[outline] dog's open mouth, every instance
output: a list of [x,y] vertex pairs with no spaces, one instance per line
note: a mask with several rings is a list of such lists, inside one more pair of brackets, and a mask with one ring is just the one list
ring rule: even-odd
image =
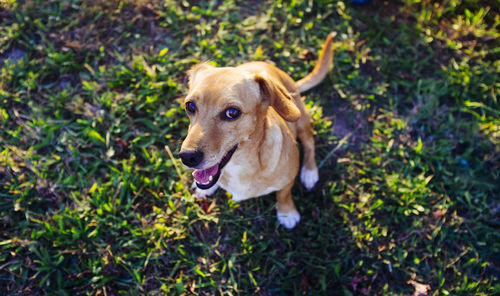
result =
[[192,174],[195,179],[198,188],[205,190],[210,188],[216,184],[221,174],[223,168],[229,161],[232,156],[236,150],[238,145],[236,145],[230,150],[229,150],[219,163],[207,169],[203,170],[195,170]]

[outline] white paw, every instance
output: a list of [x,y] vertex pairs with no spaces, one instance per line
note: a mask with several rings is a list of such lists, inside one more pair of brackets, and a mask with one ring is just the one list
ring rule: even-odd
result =
[[284,226],[285,228],[290,229],[294,228],[296,225],[300,220],[300,215],[298,211],[294,210],[293,211],[286,213],[277,212],[277,218],[280,224]]
[[203,190],[197,187],[196,182],[193,182],[191,189],[194,190],[194,196],[197,198],[201,199],[211,195],[220,187],[216,184],[210,188],[206,190]]
[[305,189],[311,190],[319,179],[318,171],[317,168],[313,170],[305,169],[307,168],[303,167],[301,169],[300,177],[302,184],[307,188]]

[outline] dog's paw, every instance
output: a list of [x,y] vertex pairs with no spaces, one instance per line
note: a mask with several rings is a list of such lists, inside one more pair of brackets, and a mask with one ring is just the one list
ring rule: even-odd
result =
[[319,179],[318,171],[317,168],[313,170],[305,169],[307,168],[303,167],[301,169],[300,177],[302,184],[307,188],[305,189],[311,190]]
[[194,190],[194,194],[193,195],[197,198],[202,199],[213,194],[219,187],[217,184],[206,190],[203,190],[197,187],[196,182],[193,182],[191,189]]
[[293,210],[293,211],[286,213],[277,212],[277,218],[280,224],[284,226],[285,228],[290,229],[294,228],[299,221],[300,221],[300,215],[298,211],[297,210]]

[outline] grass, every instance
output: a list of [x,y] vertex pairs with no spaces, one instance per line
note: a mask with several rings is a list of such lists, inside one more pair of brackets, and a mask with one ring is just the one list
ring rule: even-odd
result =
[[[378,1],[365,5],[331,1],[99,1],[0,1],[0,291],[9,295],[409,295],[422,288],[430,295],[492,295],[500,293],[500,193],[499,6],[496,1]],[[188,125],[181,103],[186,69],[205,59],[224,67],[252,60],[270,60],[297,80],[312,70],[322,42],[330,31],[338,32],[335,42],[334,68],[322,84],[306,94],[316,130],[317,161],[322,163],[319,184],[309,193],[298,182],[292,190],[303,221],[291,232],[278,225],[274,210],[275,200],[271,195],[235,204],[222,190],[207,200],[195,200],[189,192],[190,176],[175,157]]]

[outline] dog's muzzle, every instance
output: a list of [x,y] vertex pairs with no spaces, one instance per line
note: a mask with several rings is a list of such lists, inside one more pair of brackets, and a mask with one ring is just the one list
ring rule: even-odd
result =
[[215,185],[220,177],[224,167],[229,161],[236,150],[238,146],[237,144],[227,152],[224,156],[219,163],[209,168],[202,170],[196,170],[193,172],[193,176],[195,179],[197,187],[204,190],[208,189]]
[[199,165],[202,161],[204,155],[202,151],[195,150],[197,151],[190,151],[180,152],[179,155],[183,164],[188,167],[193,168],[194,168]]

